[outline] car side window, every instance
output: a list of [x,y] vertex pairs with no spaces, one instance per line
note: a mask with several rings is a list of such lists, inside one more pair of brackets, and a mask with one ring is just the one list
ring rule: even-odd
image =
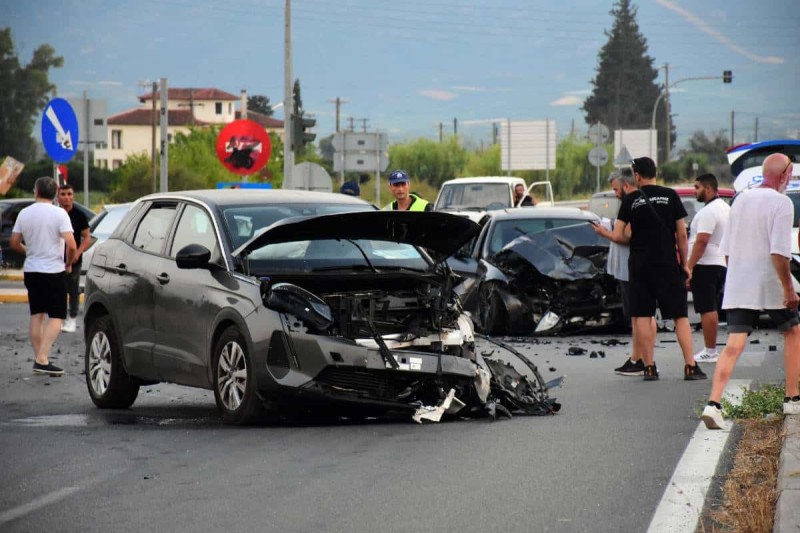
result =
[[132,242],[134,246],[145,251],[161,254],[165,240],[170,228],[176,212],[176,204],[169,204],[167,205],[155,205],[144,215],[137,228]]
[[182,214],[178,223],[170,251],[170,256],[175,257],[182,248],[190,244],[199,244],[211,251],[213,255],[217,247],[217,241],[216,236],[212,222],[209,216],[205,211],[198,207],[193,205],[187,205]]

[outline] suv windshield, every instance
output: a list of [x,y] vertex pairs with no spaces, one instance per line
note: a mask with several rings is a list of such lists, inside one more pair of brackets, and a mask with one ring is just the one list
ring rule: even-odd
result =
[[[425,270],[430,265],[413,245],[373,240],[326,239],[322,240],[302,240],[270,244],[252,250],[248,257],[249,269],[253,274],[266,274],[277,272],[296,273],[343,269],[402,268]],[[256,234],[279,220],[301,216],[314,216],[345,212],[366,211],[373,209],[370,205],[314,204],[272,204],[255,206],[231,206],[224,208],[223,215],[234,249],[243,244]]]
[[509,187],[507,183],[475,183],[471,184],[452,184],[443,186],[439,199],[435,207],[436,210],[449,210],[486,209],[493,204],[492,209],[501,209],[510,207]]

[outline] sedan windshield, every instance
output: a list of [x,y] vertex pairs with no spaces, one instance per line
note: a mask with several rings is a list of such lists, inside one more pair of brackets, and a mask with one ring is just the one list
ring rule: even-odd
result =
[[[489,254],[496,254],[509,243],[515,239],[523,235],[530,235],[551,229],[580,224],[588,223],[588,221],[583,219],[565,218],[532,218],[530,219],[514,219],[498,221],[493,228],[489,245]],[[594,234],[594,229],[590,231]]]

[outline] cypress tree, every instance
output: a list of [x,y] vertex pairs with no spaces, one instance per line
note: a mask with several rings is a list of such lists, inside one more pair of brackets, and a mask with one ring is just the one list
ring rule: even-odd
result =
[[[663,87],[656,83],[659,70],[653,66],[654,59],[648,55],[648,46],[645,37],[640,33],[636,17],[638,9],[628,0],[617,0],[610,12],[614,18],[612,29],[604,32],[609,39],[599,52],[595,78],[591,81],[593,88],[592,94],[585,100],[583,107],[587,124],[602,123],[611,129],[650,129],[653,106]],[[660,102],[656,118],[656,127],[658,132],[659,161],[665,161],[666,138],[664,134],[666,126],[665,102]],[[674,146],[674,127],[671,133]]]

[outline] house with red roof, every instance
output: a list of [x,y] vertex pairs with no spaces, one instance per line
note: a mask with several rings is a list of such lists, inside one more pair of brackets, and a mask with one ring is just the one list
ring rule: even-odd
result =
[[[151,154],[152,136],[155,128],[156,151],[161,144],[160,111],[160,92],[139,95],[140,106],[109,117],[107,121],[107,145],[94,151],[94,163],[98,167],[117,169],[129,156],[139,153]],[[179,133],[189,134],[190,128],[227,124],[241,117],[241,112],[236,110],[237,102],[246,101],[246,92],[240,97],[215,88],[169,88],[167,93],[168,143]],[[271,118],[260,113],[248,112],[246,118],[256,121],[268,131],[274,131],[279,135],[283,135],[283,121]],[[153,99],[155,99],[156,110],[153,114]]]

